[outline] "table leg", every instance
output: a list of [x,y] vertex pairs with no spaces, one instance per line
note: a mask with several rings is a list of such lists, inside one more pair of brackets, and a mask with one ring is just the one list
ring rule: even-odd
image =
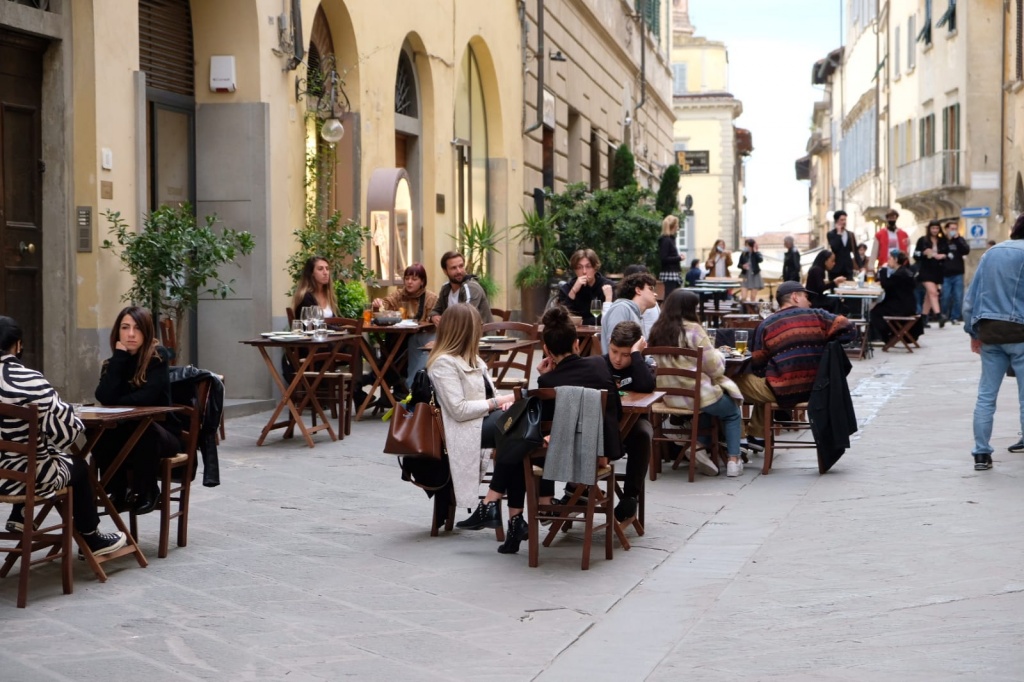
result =
[[380,387],[383,395],[387,397],[393,407],[398,404],[385,378],[387,373],[394,363],[395,358],[402,345],[403,340],[409,336],[410,332],[402,331],[398,332],[399,336],[382,364],[378,366],[373,355],[372,350],[364,338],[361,343],[364,354],[369,363],[375,378],[373,384],[367,391],[367,396],[359,408],[356,415],[357,420],[361,419],[365,411],[373,401],[373,396],[377,388]]
[[[333,368],[335,359],[344,341],[339,340],[331,344],[330,353],[319,369],[311,385],[305,377],[304,371],[302,380],[306,388],[306,394],[297,409],[300,416],[310,403],[315,413],[319,415],[322,421],[321,425],[309,428],[308,433],[314,433],[324,428],[327,429],[332,441],[336,441],[337,437],[330,422],[322,408],[316,395],[316,391],[323,379],[326,372]],[[294,350],[291,354],[293,362],[298,360],[298,352]],[[312,358],[314,354],[310,353],[307,357]],[[308,436],[306,442],[310,442]]]

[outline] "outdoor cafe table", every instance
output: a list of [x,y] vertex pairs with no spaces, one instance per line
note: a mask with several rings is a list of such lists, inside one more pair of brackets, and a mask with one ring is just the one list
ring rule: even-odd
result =
[[[270,432],[279,428],[286,428],[285,438],[291,438],[294,426],[298,426],[309,447],[314,448],[313,433],[326,429],[332,441],[337,441],[337,436],[316,395],[316,391],[326,372],[333,367],[335,358],[341,351],[342,347],[353,340],[353,335],[344,333],[329,333],[325,340],[317,340],[310,336],[275,336],[246,340],[239,343],[256,347],[263,358],[272,378],[283,395],[257,441],[257,446],[262,445]],[[268,351],[273,348],[281,348],[296,371],[291,383],[286,385],[282,376]],[[307,406],[312,406],[313,414],[320,416],[321,422],[318,426],[307,427],[302,418],[303,413]],[[304,387],[305,394],[301,403],[297,407],[292,397],[300,386]],[[278,416],[287,408],[289,414],[288,418],[278,422]],[[306,375],[315,371],[316,375],[311,382]],[[303,350],[307,351],[305,357],[300,357]],[[329,352],[325,355],[321,350],[325,348]],[[314,358],[320,367],[314,367]]]
[[664,397],[666,391],[656,391],[649,393],[643,393],[627,391],[621,395],[621,402],[623,413],[620,422],[620,437],[625,437],[641,417],[650,414],[652,406]]
[[[405,346],[405,341],[409,336],[424,331],[433,330],[434,324],[427,322],[419,322],[414,325],[410,324],[382,325],[364,324],[363,329],[364,335],[360,340],[360,346],[364,357],[367,361],[374,376],[374,383],[368,388],[363,388],[366,392],[366,397],[358,407],[355,419],[361,419],[365,411],[373,402],[376,389],[380,387],[383,395],[387,397],[393,408],[397,406],[397,402],[385,377],[392,368],[398,371],[402,368],[398,362],[401,349]],[[383,361],[378,365],[371,346],[365,334],[377,333],[396,336],[390,343],[390,349]],[[383,344],[384,349],[388,348],[388,344]]]
[[76,449],[75,455],[84,458],[88,457],[103,434],[109,429],[128,423],[134,423],[136,427],[100,480],[97,475],[95,457],[91,462],[87,472],[99,506],[105,511],[118,529],[126,535],[127,543],[123,548],[99,557],[95,557],[76,529],[75,538],[87,563],[101,582],[106,582],[107,576],[100,564],[127,555],[134,554],[140,567],[146,567],[148,563],[137,543],[106,492],[106,488],[140,438],[154,421],[163,421],[168,414],[186,409],[180,406],[98,407],[86,406],[76,413],[85,426],[86,441],[83,446]]
[[[596,355],[600,354],[600,342],[595,349],[593,345],[596,335],[600,335],[602,326],[598,325],[576,325],[577,336],[580,344],[580,357],[586,357],[592,354]],[[538,324],[538,334],[542,334],[544,328],[544,324]]]
[[[724,293],[728,290],[741,288],[742,282],[738,279],[730,278],[709,277],[695,282],[694,290],[699,294],[700,298],[699,311],[703,319],[705,312],[705,298],[716,293]],[[714,307],[716,311],[719,309],[720,297],[715,296],[714,299]]]
[[[478,353],[493,372],[494,366],[505,353],[510,354],[509,361],[515,361],[519,352],[532,353],[534,348],[541,343],[539,339],[525,339],[513,337],[509,337],[508,341],[493,342],[482,341],[478,347]],[[505,380],[509,367],[503,366],[502,371],[493,378],[496,384]]]
[[883,289],[879,286],[845,287],[841,285],[834,288],[832,293],[828,294],[829,298],[835,298],[841,300],[848,298],[853,299],[859,299],[861,302],[861,318],[867,321],[870,302],[881,297],[883,293]]

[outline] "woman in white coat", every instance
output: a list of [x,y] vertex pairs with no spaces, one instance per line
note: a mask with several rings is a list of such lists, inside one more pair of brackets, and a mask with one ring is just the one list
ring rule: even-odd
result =
[[[480,315],[472,305],[461,303],[447,308],[439,320],[436,340],[427,360],[427,370],[441,411],[456,506],[471,509],[477,501],[480,481],[482,449],[494,447],[498,416],[514,402],[514,395],[497,395],[486,364],[477,354],[482,326]],[[468,520],[457,525],[461,528],[501,527],[496,503],[479,509]]]

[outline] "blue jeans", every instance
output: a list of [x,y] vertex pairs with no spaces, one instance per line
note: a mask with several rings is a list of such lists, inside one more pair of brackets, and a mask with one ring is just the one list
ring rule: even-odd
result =
[[705,413],[719,418],[723,424],[726,436],[727,454],[731,457],[738,457],[740,453],[740,445],[742,426],[740,409],[737,405],[735,400],[724,392],[722,396],[716,403],[701,408],[701,414]]
[[943,314],[950,320],[962,320],[962,303],[964,295],[963,280],[964,282],[964,274],[944,276],[941,295],[941,309]]
[[1000,388],[1009,366],[1015,368],[1019,406],[1019,418],[1022,432],[1024,432],[1024,342],[1014,344],[983,344],[981,350],[982,367],[979,383],[978,394],[973,417],[974,446],[972,454],[977,455],[991,454],[993,450],[990,444],[996,401]]

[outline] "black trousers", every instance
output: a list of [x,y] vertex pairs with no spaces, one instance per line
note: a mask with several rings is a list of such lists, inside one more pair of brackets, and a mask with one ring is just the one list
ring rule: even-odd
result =
[[[72,509],[74,526],[77,531],[84,534],[91,533],[99,527],[99,517],[94,494],[88,478],[88,464],[81,458],[73,457],[70,469],[70,477],[68,485],[72,492]],[[14,504],[12,510],[12,516],[24,516],[24,504]],[[37,512],[41,501],[37,500]],[[31,521],[25,518],[25,522]]]
[[[171,457],[185,450],[178,436],[168,430],[162,424],[154,423],[147,428],[107,487],[107,493],[122,493],[128,488],[129,470],[131,470],[131,481],[135,492],[142,493],[156,485],[159,474],[159,463],[162,458]],[[93,454],[100,472],[106,471],[135,430],[135,424],[128,423],[107,431],[100,438],[93,450]]]
[[644,485],[644,478],[648,469],[652,451],[653,429],[649,421],[645,418],[640,418],[623,440],[623,451],[629,455],[626,464],[623,496],[637,498]]

